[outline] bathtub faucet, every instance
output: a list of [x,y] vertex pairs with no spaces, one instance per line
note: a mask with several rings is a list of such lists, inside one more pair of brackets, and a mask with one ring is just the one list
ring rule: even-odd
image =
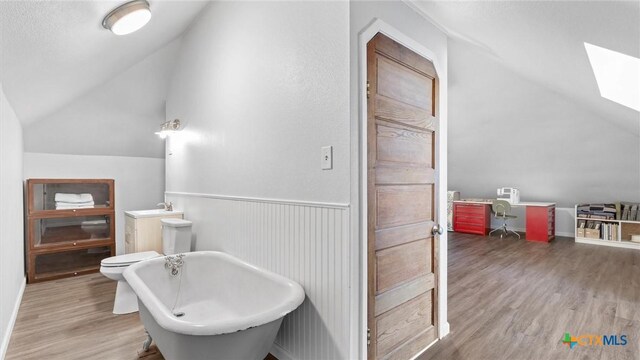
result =
[[170,274],[173,276],[177,276],[178,275],[180,270],[184,263],[183,259],[184,255],[185,254],[180,254],[173,256],[169,255],[165,256],[165,269],[166,269],[170,270]]

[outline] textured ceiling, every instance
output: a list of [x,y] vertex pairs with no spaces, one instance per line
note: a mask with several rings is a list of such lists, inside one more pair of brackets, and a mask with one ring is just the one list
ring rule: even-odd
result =
[[0,76],[5,92],[18,116],[25,123],[33,122],[49,114],[127,69],[181,34],[208,2],[202,1],[156,1],[150,0],[153,17],[150,22],[138,32],[124,36],[117,36],[102,28],[101,22],[105,14],[125,1],[0,1]]
[[632,56],[640,57],[640,1],[424,1],[416,0],[408,3],[452,36],[476,47],[515,72],[598,113],[604,118],[616,125],[637,132],[640,122],[640,113],[600,97],[596,81],[590,66],[583,43],[587,42]]

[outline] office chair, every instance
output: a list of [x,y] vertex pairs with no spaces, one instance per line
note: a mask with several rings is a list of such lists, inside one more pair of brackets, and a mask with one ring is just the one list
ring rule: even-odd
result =
[[492,207],[492,211],[496,219],[499,219],[503,221],[503,225],[502,226],[491,231],[489,234],[490,237],[494,232],[501,230],[503,232],[499,237],[507,236],[511,233],[515,234],[520,240],[520,235],[515,231],[507,229],[507,221],[510,219],[514,219],[518,217],[510,214],[511,210],[511,205],[508,201],[495,199],[497,200],[493,200]]

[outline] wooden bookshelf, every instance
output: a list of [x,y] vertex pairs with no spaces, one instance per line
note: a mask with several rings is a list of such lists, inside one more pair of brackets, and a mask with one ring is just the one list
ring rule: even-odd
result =
[[[114,183],[113,179],[28,179],[26,186],[26,225],[27,229],[26,244],[27,278],[30,283],[84,274],[99,271],[101,259],[115,255],[115,236]],[[92,208],[56,209],[55,194],[60,193],[90,193],[95,203]]]
[[[611,219],[602,219],[579,216],[577,211],[578,205],[575,205],[575,222],[574,226],[575,238],[575,243],[581,243],[598,245],[634,249],[640,249],[640,243],[630,241],[633,234],[640,234],[640,221]],[[618,224],[617,231],[614,235],[616,239],[608,240],[600,238],[595,238],[580,236],[578,224],[580,220],[612,224]],[[599,230],[602,237],[602,229]]]

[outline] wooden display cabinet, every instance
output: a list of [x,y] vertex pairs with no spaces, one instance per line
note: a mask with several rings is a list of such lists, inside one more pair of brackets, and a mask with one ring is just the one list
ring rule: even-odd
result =
[[[114,198],[114,179],[28,179],[26,187],[26,225],[27,229],[26,244],[27,278],[30,283],[90,273],[99,271],[101,259],[115,255],[115,221]],[[67,193],[76,194],[87,193],[92,195],[94,205],[90,208],[56,209],[55,193]]]

